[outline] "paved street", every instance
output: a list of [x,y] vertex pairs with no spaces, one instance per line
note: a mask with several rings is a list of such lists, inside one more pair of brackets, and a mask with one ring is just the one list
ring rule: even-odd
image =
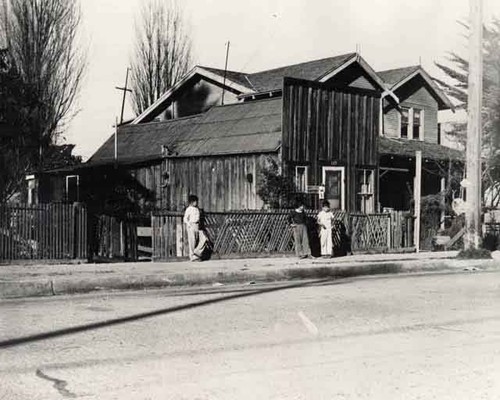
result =
[[[366,278],[311,284],[293,288],[262,286],[235,287],[235,291],[214,288],[211,293],[152,291],[8,300],[0,301],[0,399],[55,399],[62,398],[113,399],[482,399],[500,399],[500,272],[437,275],[403,276]],[[76,327],[71,333],[63,329]]]

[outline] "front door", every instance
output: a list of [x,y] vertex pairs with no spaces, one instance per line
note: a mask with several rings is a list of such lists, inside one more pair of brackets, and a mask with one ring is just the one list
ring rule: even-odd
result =
[[325,188],[324,199],[329,201],[331,209],[338,209],[345,210],[345,171],[344,167],[323,167],[323,184]]

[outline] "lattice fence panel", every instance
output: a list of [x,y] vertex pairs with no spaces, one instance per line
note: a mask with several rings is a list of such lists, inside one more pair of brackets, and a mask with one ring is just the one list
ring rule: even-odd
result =
[[386,248],[390,247],[389,238],[390,218],[390,214],[377,214],[373,215],[361,214],[352,214],[349,216],[350,222],[350,232],[353,250],[366,250],[371,249]]
[[[289,210],[280,211],[252,211],[204,213],[202,226],[209,239],[209,244],[214,254],[220,256],[252,254],[273,254],[288,253],[293,251],[293,234],[288,222]],[[402,224],[403,218],[391,220],[391,214],[348,214],[343,211],[335,211],[334,216],[334,223],[333,238],[334,246],[340,246],[340,226],[343,225],[351,240],[352,250],[359,251],[393,248],[400,247],[402,243],[400,230],[405,228]],[[164,212],[153,216],[154,235],[161,235],[161,238],[154,237],[155,259],[166,259],[187,256],[187,246],[184,223],[182,225],[182,213],[176,212]],[[307,211],[310,232],[314,233],[316,226],[317,211]]]

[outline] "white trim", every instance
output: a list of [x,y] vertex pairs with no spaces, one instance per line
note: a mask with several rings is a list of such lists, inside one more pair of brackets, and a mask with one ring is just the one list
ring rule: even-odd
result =
[[65,176],[65,184],[66,182],[65,189],[65,197],[67,201],[68,199],[68,191],[69,193],[68,186],[68,178],[77,178],[77,201],[81,200],[80,199],[80,192],[79,194],[80,182],[79,175],[69,175]]
[[327,171],[340,171],[341,173],[341,210],[345,210],[345,185],[345,167],[331,166],[325,166],[323,167],[322,168],[322,185],[325,186],[326,172]]
[[455,108],[454,106],[448,98],[441,90],[432,79],[426,71],[420,68],[414,72],[403,79],[391,87],[391,91],[395,91],[403,85],[415,77],[415,76],[420,75],[428,85],[432,88],[435,93],[446,106],[454,112]]
[[402,117],[403,109],[408,109],[408,125],[409,123],[409,110],[410,108],[405,106],[401,106],[401,109],[399,113],[398,111],[398,134],[399,138],[404,139],[410,139],[408,132],[407,133],[407,137],[405,138],[402,137]]
[[413,116],[414,118],[414,109],[413,107],[409,107],[408,110],[408,131],[407,138],[413,140],[414,140],[413,129],[413,125],[414,121]]
[[383,91],[381,98],[381,101],[384,97],[388,96],[392,97],[397,104],[399,104],[399,98],[394,94],[392,90],[388,89],[385,85],[382,79],[377,75],[375,70],[358,54],[355,54],[343,64],[335,69],[327,73],[318,79],[317,80],[322,83],[327,81],[349,66],[356,62],[357,62],[360,66],[375,82]]
[[[295,166],[295,184],[297,188],[298,192],[302,193],[306,193],[307,192],[308,184],[308,171],[309,167],[305,165],[299,165]],[[305,173],[305,187],[303,191],[300,191],[297,182],[298,182],[298,178],[297,169],[299,168],[304,168],[305,170],[304,175]]]
[[326,74],[319,78],[318,81],[323,83],[327,81],[346,68],[355,62],[357,62],[357,56],[355,53],[353,56],[341,65],[335,69],[326,73]]
[[[163,103],[188,81],[197,74],[212,80],[222,85],[224,84],[224,78],[219,75],[209,71],[200,66],[196,66],[186,75],[172,87],[161,96],[148,108],[131,122],[131,124],[137,124],[141,122],[153,111]],[[226,78],[225,86],[241,93],[252,93],[254,90]]]
[[425,139],[425,111],[424,109],[420,109],[420,135],[419,140],[424,141]]

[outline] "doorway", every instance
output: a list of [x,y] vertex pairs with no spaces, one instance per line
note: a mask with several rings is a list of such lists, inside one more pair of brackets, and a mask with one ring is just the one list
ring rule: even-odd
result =
[[322,180],[325,190],[324,199],[330,202],[330,209],[336,209],[345,210],[345,167],[323,167]]

